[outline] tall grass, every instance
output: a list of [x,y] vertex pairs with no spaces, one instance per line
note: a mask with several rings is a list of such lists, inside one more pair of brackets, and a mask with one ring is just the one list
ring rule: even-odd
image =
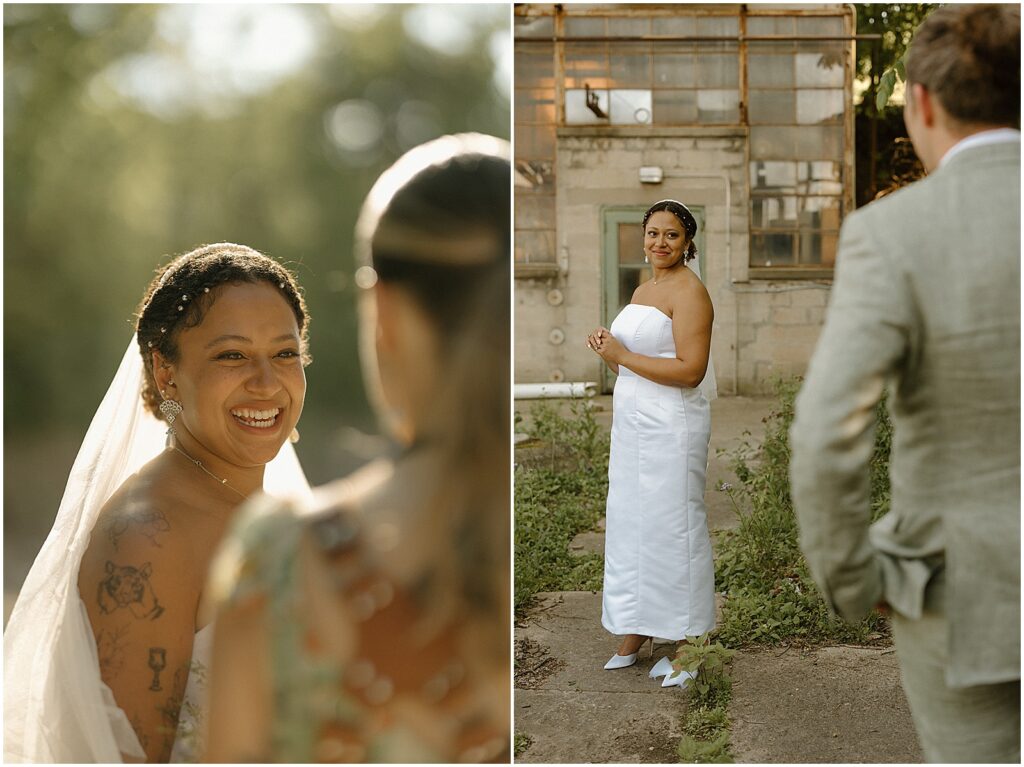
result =
[[[859,625],[851,625],[832,615],[815,588],[798,545],[798,532],[789,489],[790,446],[788,432],[793,420],[794,402],[801,380],[792,379],[776,383],[779,404],[765,420],[765,437],[758,448],[746,442],[728,455],[740,485],[730,491],[741,523],[737,529],[720,533],[716,548],[716,586],[726,596],[723,621],[718,634],[720,641],[731,647],[797,641],[816,644],[834,642],[863,642],[885,625],[876,612]],[[890,494],[888,467],[892,430],[884,402],[879,405],[875,449],[870,463],[873,518],[879,517],[888,510]]]
[[593,553],[571,555],[569,545],[578,533],[594,529],[604,513],[607,490],[609,435],[595,420],[586,399],[571,402],[569,418],[562,416],[547,402],[536,403],[531,410],[532,424],[526,431],[536,442],[540,455],[528,464],[517,466],[515,477],[515,528],[514,597],[516,611],[522,610],[537,592],[561,590],[599,590],[602,584],[603,556]]

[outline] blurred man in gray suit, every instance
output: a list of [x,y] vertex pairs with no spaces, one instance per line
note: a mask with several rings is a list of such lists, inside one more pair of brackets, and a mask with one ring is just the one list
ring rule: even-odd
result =
[[[926,759],[947,762],[1020,762],[1020,7],[1015,5],[947,5],[933,12],[917,31],[907,61],[905,125],[929,176],[850,215],[843,225],[828,317],[797,402],[792,432],[792,493],[804,551],[815,579],[832,608],[851,622],[864,618],[873,606],[890,611],[903,682]],[[875,428],[874,410],[888,384],[894,433],[891,461],[891,512],[870,526],[868,466]]]

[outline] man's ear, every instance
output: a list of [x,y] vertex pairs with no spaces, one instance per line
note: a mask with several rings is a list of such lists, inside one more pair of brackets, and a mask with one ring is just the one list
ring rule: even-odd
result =
[[913,100],[913,108],[920,116],[921,120],[925,126],[930,128],[934,126],[936,118],[935,103],[934,98],[925,86],[919,83],[911,82],[909,86],[912,92],[910,95]]

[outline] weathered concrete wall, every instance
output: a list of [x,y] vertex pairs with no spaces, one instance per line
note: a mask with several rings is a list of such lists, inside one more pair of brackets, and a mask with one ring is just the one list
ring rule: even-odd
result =
[[[705,281],[717,312],[711,349],[721,393],[751,393],[763,392],[774,375],[803,374],[819,333],[828,296],[828,285],[801,282],[747,281],[749,239],[745,130],[741,128],[663,129],[664,135],[630,135],[630,129],[599,133],[587,128],[560,128],[557,148],[556,197],[558,275],[515,280],[515,381],[538,382],[553,380],[601,380],[601,362],[585,345],[585,336],[601,322],[604,290],[602,271],[602,209],[611,206],[645,206],[668,196],[705,209]],[[639,183],[640,166],[660,165],[666,178],[658,186]]]

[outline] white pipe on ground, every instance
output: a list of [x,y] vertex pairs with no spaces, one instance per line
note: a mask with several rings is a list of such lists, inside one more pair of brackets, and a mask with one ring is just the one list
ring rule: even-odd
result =
[[593,397],[598,393],[598,384],[594,382],[561,382],[559,383],[530,383],[514,385],[514,399],[574,398]]

